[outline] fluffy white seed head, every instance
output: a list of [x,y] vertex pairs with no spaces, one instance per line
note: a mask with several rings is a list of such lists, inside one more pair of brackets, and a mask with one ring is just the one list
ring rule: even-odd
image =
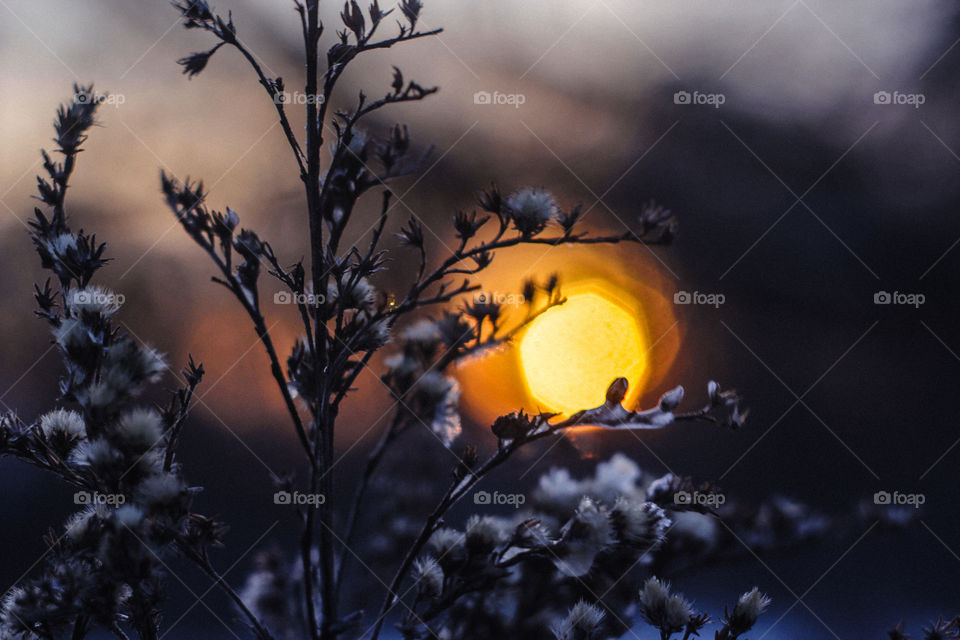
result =
[[465,543],[465,535],[458,531],[448,528],[440,528],[431,535],[428,544],[434,551],[437,556],[442,560],[446,558],[459,553],[463,550]]
[[518,230],[524,233],[532,233],[542,230],[545,225],[557,217],[557,206],[551,194],[543,189],[526,187],[520,189],[507,198],[505,202],[505,208]]
[[403,330],[402,335],[403,339],[408,342],[426,345],[433,345],[439,341],[440,335],[436,323],[428,319],[423,319],[416,322]]
[[426,595],[432,597],[438,596],[442,594],[444,577],[443,571],[438,562],[435,558],[427,556],[418,559],[414,562],[413,573],[414,580],[421,592]]
[[121,461],[122,457],[121,453],[109,442],[102,438],[82,442],[74,451],[71,458],[76,465],[90,467],[94,469],[100,469],[108,467]]
[[665,626],[670,629],[680,630],[685,627],[693,614],[692,608],[689,602],[680,595],[673,595],[667,601],[665,607]]
[[658,545],[664,538],[671,522],[662,508],[652,503],[633,500],[622,496],[617,499],[611,514],[621,540],[627,543],[648,548]]
[[86,437],[86,428],[84,420],[79,412],[62,409],[57,409],[46,414],[40,418],[40,426],[41,430],[45,436],[50,437],[58,434],[77,439],[82,439]]
[[157,411],[152,409],[140,408],[128,412],[122,415],[118,422],[120,434],[124,441],[128,443],[137,450],[145,451],[157,445],[163,436],[164,430],[163,420]]
[[734,609],[733,617],[739,619],[747,628],[752,627],[758,618],[767,608],[771,604],[771,599],[754,587],[752,590],[741,595]]
[[581,600],[571,608],[566,618],[552,629],[557,640],[586,640],[594,637],[606,613],[599,607]]
[[181,498],[185,489],[182,479],[171,473],[161,473],[149,477],[142,482],[139,488],[140,496],[145,503],[161,507],[169,506],[178,502]]
[[669,584],[661,581],[655,577],[650,577],[644,584],[640,592],[640,598],[645,610],[650,611],[663,610],[670,596],[669,591]]
[[501,519],[490,516],[480,516],[474,515],[469,518],[466,524],[465,531],[466,544],[470,549],[484,553],[492,550],[496,547],[506,542],[510,536],[506,523]]

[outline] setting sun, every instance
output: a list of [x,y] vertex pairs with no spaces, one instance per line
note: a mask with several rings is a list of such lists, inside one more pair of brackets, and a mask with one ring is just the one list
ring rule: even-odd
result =
[[648,348],[637,314],[598,284],[572,290],[564,304],[549,310],[534,321],[524,334],[520,344],[520,359],[524,379],[531,395],[542,409],[568,414],[602,404],[605,390],[612,380],[620,376],[628,377],[632,397],[636,397],[647,364],[646,355]]

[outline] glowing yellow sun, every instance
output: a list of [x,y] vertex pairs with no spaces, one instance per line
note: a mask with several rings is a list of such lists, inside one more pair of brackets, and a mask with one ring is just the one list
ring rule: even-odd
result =
[[647,340],[636,310],[631,311],[599,284],[579,288],[568,294],[566,303],[547,311],[531,323],[520,341],[520,358],[523,374],[530,393],[542,409],[569,415],[577,410],[594,407],[603,403],[607,387],[616,377],[625,376],[630,382],[630,394],[627,401],[637,397],[646,367]]

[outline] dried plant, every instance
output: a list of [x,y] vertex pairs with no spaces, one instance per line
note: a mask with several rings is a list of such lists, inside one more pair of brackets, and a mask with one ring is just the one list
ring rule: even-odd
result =
[[[232,48],[248,61],[272,102],[305,189],[310,262],[287,263],[258,232],[241,227],[237,211],[212,209],[202,183],[161,175],[163,198],[189,236],[209,257],[218,272],[214,280],[237,299],[262,344],[309,473],[301,484],[286,478],[280,488],[319,498],[299,509],[301,533],[294,559],[281,552],[262,553],[244,588],[238,592],[217,573],[209,551],[222,543],[226,526],[193,510],[194,495],[177,460],[176,447],[204,367],[190,360],[183,372],[186,383],[163,409],[137,406],[138,393],[168,368],[162,357],[114,326],[122,297],[90,282],[107,260],[95,237],[69,228],[64,201],[74,165],[103,97],[81,86],[56,118],[58,163],[43,153],[45,176],[38,178],[39,199],[50,211],[37,210],[31,234],[49,278],[35,293],[39,316],[49,323],[66,368],[59,387],[61,406],[29,423],[10,413],[0,422],[0,451],[57,474],[90,503],[49,536],[44,570],[5,595],[0,637],[83,638],[96,626],[121,637],[159,638],[166,558],[176,554],[194,563],[227,594],[257,639],[379,637],[388,619],[394,619],[403,638],[550,637],[563,639],[612,637],[630,628],[633,608],[664,637],[696,637],[711,620],[657,577],[730,551],[719,532],[709,549],[692,553],[683,532],[725,516],[735,530],[776,547],[810,537],[810,526],[768,532],[728,504],[726,513],[676,502],[676,493],[694,488],[691,479],[647,477],[623,454],[599,465],[595,479],[576,481],[560,468],[542,477],[531,507],[512,518],[475,515],[459,530],[447,527],[445,518],[486,476],[532,442],[562,437],[566,430],[585,424],[617,429],[658,429],[683,420],[737,429],[747,417],[739,396],[710,382],[704,406],[682,413],[683,387],[667,391],[652,410],[625,408],[626,378],[612,381],[604,404],[571,415],[510,413],[491,424],[494,451],[482,459],[476,446],[461,447],[449,487],[398,556],[384,601],[350,613],[341,607],[356,528],[384,456],[415,424],[424,424],[451,451],[461,434],[453,364],[508,343],[540,314],[565,301],[557,277],[520,283],[527,310],[514,318],[481,292],[477,279],[500,250],[522,245],[667,244],[677,224],[670,212],[653,205],[642,208],[633,231],[599,236],[582,229],[580,207],[565,209],[544,189],[521,188],[505,196],[494,186],[479,193],[478,211],[456,213],[451,223],[457,246],[446,259],[428,255],[422,222],[411,218],[398,234],[402,245],[416,256],[415,271],[403,296],[386,296],[371,281],[386,266],[385,227],[394,214],[391,181],[416,171],[426,156],[415,156],[407,127],[396,125],[378,137],[361,128],[368,116],[394,104],[421,100],[438,90],[407,80],[398,68],[384,97],[372,101],[362,92],[350,109],[327,114],[338,83],[351,60],[440,32],[419,29],[421,1],[403,0],[394,10],[347,1],[340,16],[344,25],[322,60],[318,2],[295,0],[305,51],[306,134],[302,142],[289,123],[283,79],[268,77],[240,38],[232,15],[221,16],[203,0],[173,1],[185,27],[209,33],[214,46],[177,61],[190,78],[202,72],[217,52]],[[370,453],[352,497],[334,492],[334,437],[343,403],[374,354],[392,343],[382,378],[399,402],[391,421]],[[279,281],[298,308],[303,335],[283,362],[268,328],[259,280],[264,273]],[[756,588],[743,594],[717,624],[716,640],[738,639],[750,630],[770,601]],[[369,191],[380,192],[380,214],[368,243],[340,246],[358,200]],[[957,620],[930,627],[927,638],[956,637]],[[376,33],[396,11],[396,34],[381,38]],[[817,534],[833,531],[833,523],[821,519]]]

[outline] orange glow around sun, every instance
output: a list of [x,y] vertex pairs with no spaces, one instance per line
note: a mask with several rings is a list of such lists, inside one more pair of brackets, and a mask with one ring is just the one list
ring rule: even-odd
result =
[[612,380],[620,376],[627,377],[635,397],[647,365],[646,354],[648,347],[645,334],[635,314],[600,283],[591,283],[569,292],[565,303],[549,310],[535,320],[525,331],[519,345],[520,361],[525,382],[531,395],[543,409],[564,414],[571,414],[580,409],[591,408],[602,403],[605,390]]
[[[549,273],[559,273],[565,303],[543,313],[501,349],[458,364],[456,370],[462,388],[461,405],[466,415],[477,423],[487,425],[501,415],[520,409],[535,413],[540,411],[567,414],[602,405],[608,385],[619,376],[627,377],[630,389],[624,405],[632,409],[642,402],[655,402],[676,358],[682,337],[672,302],[673,281],[662,273],[659,263],[630,246],[607,247],[526,247],[503,253],[484,274],[485,290],[503,293],[516,290],[522,278],[533,276],[540,281]],[[505,306],[506,325],[522,321],[527,309],[518,303]]]

